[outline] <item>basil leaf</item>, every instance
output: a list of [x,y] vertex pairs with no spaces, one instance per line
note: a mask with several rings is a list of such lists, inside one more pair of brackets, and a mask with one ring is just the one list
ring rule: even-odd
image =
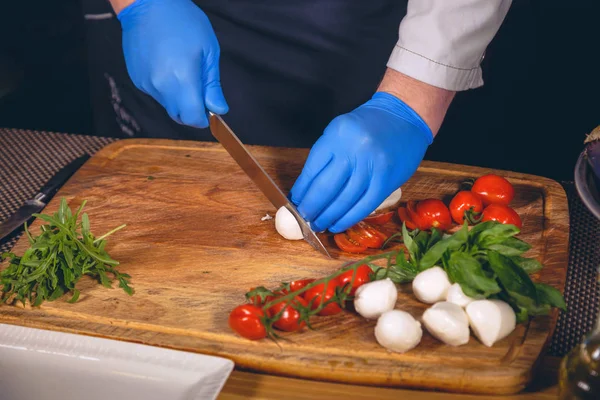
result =
[[480,232],[475,239],[475,243],[480,247],[485,248],[491,245],[501,243],[519,233],[520,232],[519,228],[514,225],[505,224],[499,223],[495,221],[485,221],[488,222],[495,222],[495,224],[490,226],[486,229]]
[[533,302],[533,304],[537,304],[537,293],[536,288],[527,273],[509,258],[495,251],[489,251],[488,254],[489,266],[496,274],[500,282],[511,295],[516,294],[530,298]]
[[567,309],[565,301],[560,291],[553,287],[549,285],[542,283],[534,283],[537,291],[538,300],[540,304],[546,304],[560,309],[566,311]]
[[536,259],[532,258],[526,258],[519,256],[510,257],[513,262],[519,266],[526,272],[530,274],[540,271],[544,266]]
[[453,283],[459,283],[467,295],[471,297],[487,297],[493,294],[501,292],[501,288],[493,277],[488,276],[479,262],[469,254],[460,252],[453,252],[450,256],[447,262],[448,267],[447,272],[450,279]]
[[417,260],[416,255],[418,254],[419,248],[418,250],[418,246],[413,240],[413,239],[408,232],[407,228],[405,223],[403,223],[402,228],[402,235],[403,241],[408,251],[409,255],[412,260]]
[[506,239],[500,243],[490,244],[481,244],[482,248],[493,250],[503,255],[508,256],[517,256],[531,249],[531,245],[530,245],[519,239],[514,237],[509,237],[511,238]]
[[443,232],[438,229],[434,227],[431,229],[431,233],[426,247],[426,251],[428,250],[434,245],[440,241],[443,237]]
[[439,261],[446,250],[454,250],[459,248],[468,241],[468,225],[465,223],[461,229],[450,236],[439,241],[428,250],[419,261],[419,266],[420,270],[425,270],[435,265]]

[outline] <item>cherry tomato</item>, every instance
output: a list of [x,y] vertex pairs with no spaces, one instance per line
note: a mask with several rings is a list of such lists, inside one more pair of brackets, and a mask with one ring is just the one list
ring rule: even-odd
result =
[[501,204],[508,205],[513,200],[515,192],[511,183],[503,177],[493,174],[489,174],[480,177],[475,181],[471,189],[472,192],[478,194],[482,200],[484,206],[492,204]]
[[338,247],[343,251],[351,253],[361,253],[367,251],[367,246],[362,246],[364,245],[358,243],[353,240],[345,233],[334,234],[334,240]]
[[254,305],[248,304],[243,304],[233,309],[229,316],[228,321],[229,327],[241,336],[251,340],[257,340],[266,337],[266,330],[261,318],[264,317],[264,313],[262,309]]
[[361,221],[347,230],[346,232],[351,239],[356,242],[360,244],[369,248],[380,248],[387,239],[387,235],[386,235],[367,223]]
[[516,211],[508,206],[501,204],[491,204],[484,209],[482,216],[481,222],[490,221],[497,221],[503,224],[511,224],[517,226],[520,230],[522,227],[522,222],[520,217]]
[[267,313],[271,318],[281,312],[280,316],[273,324],[273,326],[280,330],[289,332],[301,330],[306,325],[305,321],[300,321],[300,312],[293,307],[293,305],[307,307],[308,305],[306,301],[300,296],[295,296],[294,300],[287,305],[287,300],[282,301],[269,308]]
[[298,280],[290,282],[289,285],[290,290],[289,291],[286,289],[282,289],[280,293],[285,294],[292,292],[294,292],[300,290],[309,284],[315,281],[315,279],[305,279],[303,280]]
[[449,209],[441,200],[430,198],[418,202],[415,207],[414,202],[409,201],[408,208],[409,215],[413,221],[420,230],[429,230],[434,227],[443,231],[448,230],[452,224],[452,218]]
[[465,211],[467,211],[473,207],[473,212],[480,213],[483,209],[483,204],[481,199],[478,195],[471,191],[463,190],[465,191],[460,191],[454,196],[449,205],[449,209],[453,220],[458,224],[463,224]]
[[405,223],[408,229],[412,230],[416,229],[416,227],[415,223],[411,220],[407,210],[405,207],[399,207],[398,210],[398,215],[401,221]]
[[352,283],[351,289],[349,294],[354,295],[357,289],[362,285],[370,281],[370,275],[372,272],[371,268],[366,265],[361,265],[356,269],[356,273],[354,277],[354,282],[352,282],[354,270],[349,270],[343,273],[337,277],[341,287],[348,284],[349,285]]
[[[258,306],[266,303],[269,302],[274,299],[274,296],[270,296],[270,295],[265,296],[265,300],[263,301],[262,302],[260,295],[250,296],[249,300],[251,303]],[[251,288],[250,291],[252,291],[256,288]]]
[[365,218],[364,221],[370,224],[379,225],[383,225],[389,222],[393,216],[394,212],[390,211],[385,213],[372,215]]
[[[304,298],[309,305],[313,301],[310,309],[314,310],[320,306],[322,302],[326,302],[335,296],[336,288],[340,286],[340,282],[336,279],[332,279],[327,285],[327,287],[322,283],[304,292]],[[341,307],[336,302],[331,302],[322,309],[318,314],[322,316],[333,315],[342,311]],[[324,288],[325,290],[324,299],[322,299]]]

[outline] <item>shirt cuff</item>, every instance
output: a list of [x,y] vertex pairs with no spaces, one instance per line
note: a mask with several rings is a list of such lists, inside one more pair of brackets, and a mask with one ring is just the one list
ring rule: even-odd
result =
[[475,67],[468,69],[442,64],[403,47],[397,44],[394,48],[387,64],[388,67],[422,82],[444,89],[452,91],[462,91],[483,86],[482,70],[480,66]]

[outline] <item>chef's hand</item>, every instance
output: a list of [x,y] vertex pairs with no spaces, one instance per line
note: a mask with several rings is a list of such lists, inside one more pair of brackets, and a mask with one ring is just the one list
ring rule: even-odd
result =
[[118,18],[121,23],[123,34],[123,49],[128,72],[136,87],[152,97],[164,107],[172,119],[182,124],[203,128],[208,126],[207,109],[218,114],[224,114],[229,110],[221,88],[219,67],[220,47],[212,27],[205,13],[190,0],[136,0],[118,13]]
[[420,116],[402,101],[389,93],[378,92],[367,102],[351,112],[337,117],[328,125],[323,134],[312,148],[302,172],[291,190],[291,201],[296,204],[300,215],[308,221],[316,232],[327,230],[333,233],[341,232],[362,220],[375,210],[389,195],[403,184],[414,174],[433,139],[432,131]]

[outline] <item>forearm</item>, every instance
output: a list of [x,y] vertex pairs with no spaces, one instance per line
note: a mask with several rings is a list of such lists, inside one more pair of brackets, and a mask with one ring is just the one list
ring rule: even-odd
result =
[[125,8],[134,2],[136,0],[109,0],[110,3],[115,13],[118,14]]
[[427,124],[435,137],[440,128],[449,107],[454,97],[456,92],[436,87],[420,81],[392,69],[388,68],[380,85],[378,91],[390,93],[403,101],[415,111]]

